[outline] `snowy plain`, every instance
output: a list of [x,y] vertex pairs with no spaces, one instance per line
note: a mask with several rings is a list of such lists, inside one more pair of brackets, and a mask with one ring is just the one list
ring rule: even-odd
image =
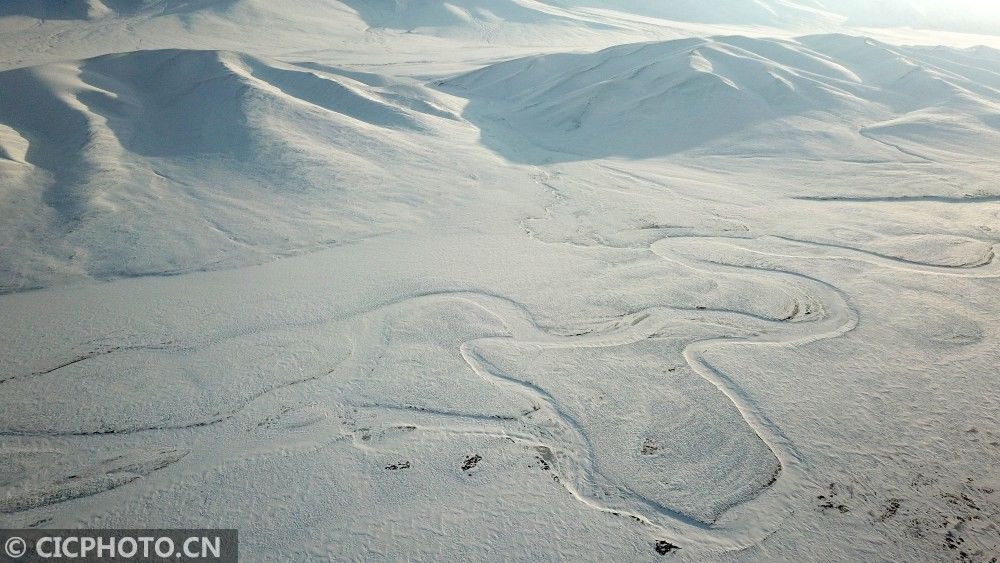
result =
[[445,560],[998,561],[1000,549],[1000,10],[986,2],[762,0],[652,2],[637,0],[1,0],[0,5],[0,526],[5,527],[234,527],[246,560]]

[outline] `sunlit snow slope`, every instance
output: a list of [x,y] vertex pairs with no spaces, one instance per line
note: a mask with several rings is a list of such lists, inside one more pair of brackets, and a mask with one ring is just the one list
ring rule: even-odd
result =
[[[428,168],[435,143],[431,132],[451,129],[457,116],[419,86],[399,85],[388,79],[375,81],[331,67],[296,67],[229,52],[181,50],[154,50],[104,56],[83,61],[22,68],[0,73],[1,172],[11,188],[5,195],[9,214],[0,269],[18,280],[7,291],[35,286],[56,278],[84,276],[103,278],[224,266],[346,242],[401,227],[428,214],[419,171]],[[391,165],[409,162],[405,172]]]
[[562,154],[548,158],[564,159],[615,156],[647,158],[689,150],[802,158],[930,159],[943,151],[955,158],[986,158],[999,143],[996,115],[1000,109],[1000,52],[895,47],[860,37],[827,35],[803,37],[795,41],[722,37],[614,47],[596,53],[544,55],[494,65],[443,83],[446,89],[473,99],[466,113],[471,120],[489,121],[492,114],[511,129],[513,147],[529,141]]

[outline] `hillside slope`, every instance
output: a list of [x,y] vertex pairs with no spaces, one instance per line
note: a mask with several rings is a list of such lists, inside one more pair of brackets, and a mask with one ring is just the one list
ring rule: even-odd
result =
[[[432,131],[454,127],[458,117],[415,86],[385,81],[373,87],[330,68],[310,70],[225,51],[159,50],[104,56],[87,60],[0,72],[0,178],[7,187],[0,202],[8,222],[0,247],[6,248],[0,259],[5,291],[46,284],[46,280],[79,276],[100,278],[170,272],[241,263],[351,240],[404,226],[430,212],[420,201],[429,196],[418,187],[421,171],[434,166]],[[389,163],[407,163],[406,169],[388,167]]]
[[[694,150],[764,156],[773,154],[808,159],[931,159],[942,150],[964,158],[981,158],[1000,145],[996,116],[1000,101],[1000,63],[964,50],[901,48],[858,37],[826,35],[805,37],[797,41],[723,37],[620,46],[589,54],[559,54],[525,58],[501,63],[440,83],[443,89],[471,99],[465,115],[491,133],[483,139],[514,160],[573,160],[609,156],[648,158]],[[550,152],[537,158],[504,148],[519,144],[519,139],[528,140]]]
[[834,13],[836,6],[825,7],[823,3],[807,0],[720,0],[709,3],[696,0],[677,0],[669,2],[652,2],[640,0],[549,0],[549,3],[570,7],[596,8],[604,10],[616,11],[675,21],[715,24],[759,25],[772,26],[793,26],[835,24],[843,18]]

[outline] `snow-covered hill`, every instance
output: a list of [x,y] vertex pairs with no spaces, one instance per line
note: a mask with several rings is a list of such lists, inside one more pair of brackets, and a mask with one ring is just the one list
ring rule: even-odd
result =
[[[82,61],[28,67],[0,73],[0,174],[10,188],[6,194],[6,250],[0,258],[0,268],[18,285],[4,290],[32,287],[64,276],[101,278],[225,266],[347,242],[406,225],[431,211],[417,203],[423,199],[419,170],[434,165],[432,132],[452,129],[458,117],[420,86],[377,80],[323,65],[307,69],[225,51],[157,50],[103,56]],[[389,164],[409,161],[405,172]]]
[[[942,150],[958,157],[982,158],[1000,147],[996,118],[1000,103],[1000,65],[980,51],[895,47],[866,38],[841,35],[806,36],[796,41],[723,37],[620,46],[589,54],[555,54],[498,63],[440,84],[444,89],[471,98],[466,117],[489,128],[499,151],[527,140],[557,153],[544,158],[559,160],[613,156],[648,158],[695,149],[729,154],[820,159],[930,159]],[[516,160],[518,151],[504,151]]]
[[0,7],[0,17],[18,16],[44,20],[93,20],[151,14],[167,15],[174,14],[178,15],[195,13],[204,10],[226,10],[241,0],[7,0]]
[[[61,280],[117,277],[235,266],[347,242],[414,224],[431,211],[416,170],[441,168],[440,135],[476,137],[480,126],[486,146],[510,160],[534,163],[611,156],[650,158],[688,152],[817,160],[908,162],[987,159],[1000,144],[996,118],[1000,84],[996,52],[894,47],[857,37],[830,34],[791,41],[723,37],[620,46],[595,53],[546,55],[500,63],[447,81],[439,87],[472,100],[468,106],[411,81],[350,71],[322,63],[288,64],[227,51],[151,50],[21,68],[0,73],[0,172],[13,187],[6,203],[11,212],[0,268],[9,278],[5,291],[41,286]],[[406,174],[392,163],[409,162]]]
[[956,0],[945,3],[935,0],[721,0],[709,3],[692,0],[655,1],[647,0],[456,0],[448,2],[437,0],[321,0],[314,2],[291,1],[278,5],[258,0],[6,0],[0,7],[0,17],[17,16],[48,20],[91,20],[142,15],[197,17],[197,13],[246,14],[254,13],[288,21],[312,18],[324,19],[333,11],[345,9],[356,13],[370,28],[437,31],[461,27],[495,28],[531,24],[571,25],[584,23],[599,28],[602,23],[592,18],[594,9],[609,14],[624,14],[677,22],[807,29],[845,24],[872,27],[903,27],[989,34],[1000,34],[1000,7],[981,0]]
[[104,3],[100,0],[54,0],[47,2],[35,0],[9,0],[0,5],[0,17],[20,16],[46,20],[51,19],[64,20],[86,20],[109,16],[114,12]]
[[721,0],[709,3],[696,0],[678,0],[667,2],[644,0],[547,0],[552,4],[573,7],[593,8],[610,11],[616,11],[675,21],[720,24],[779,26],[798,26],[834,24],[843,18],[833,11],[834,5],[827,9],[823,3],[807,0]]

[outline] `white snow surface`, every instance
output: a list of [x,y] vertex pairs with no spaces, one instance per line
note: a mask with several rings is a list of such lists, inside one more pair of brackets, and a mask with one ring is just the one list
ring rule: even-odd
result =
[[364,560],[995,561],[1000,552],[1000,165],[1000,13],[986,2],[755,0],[653,2],[642,0],[5,0],[0,15],[0,527],[238,527],[243,560]]

